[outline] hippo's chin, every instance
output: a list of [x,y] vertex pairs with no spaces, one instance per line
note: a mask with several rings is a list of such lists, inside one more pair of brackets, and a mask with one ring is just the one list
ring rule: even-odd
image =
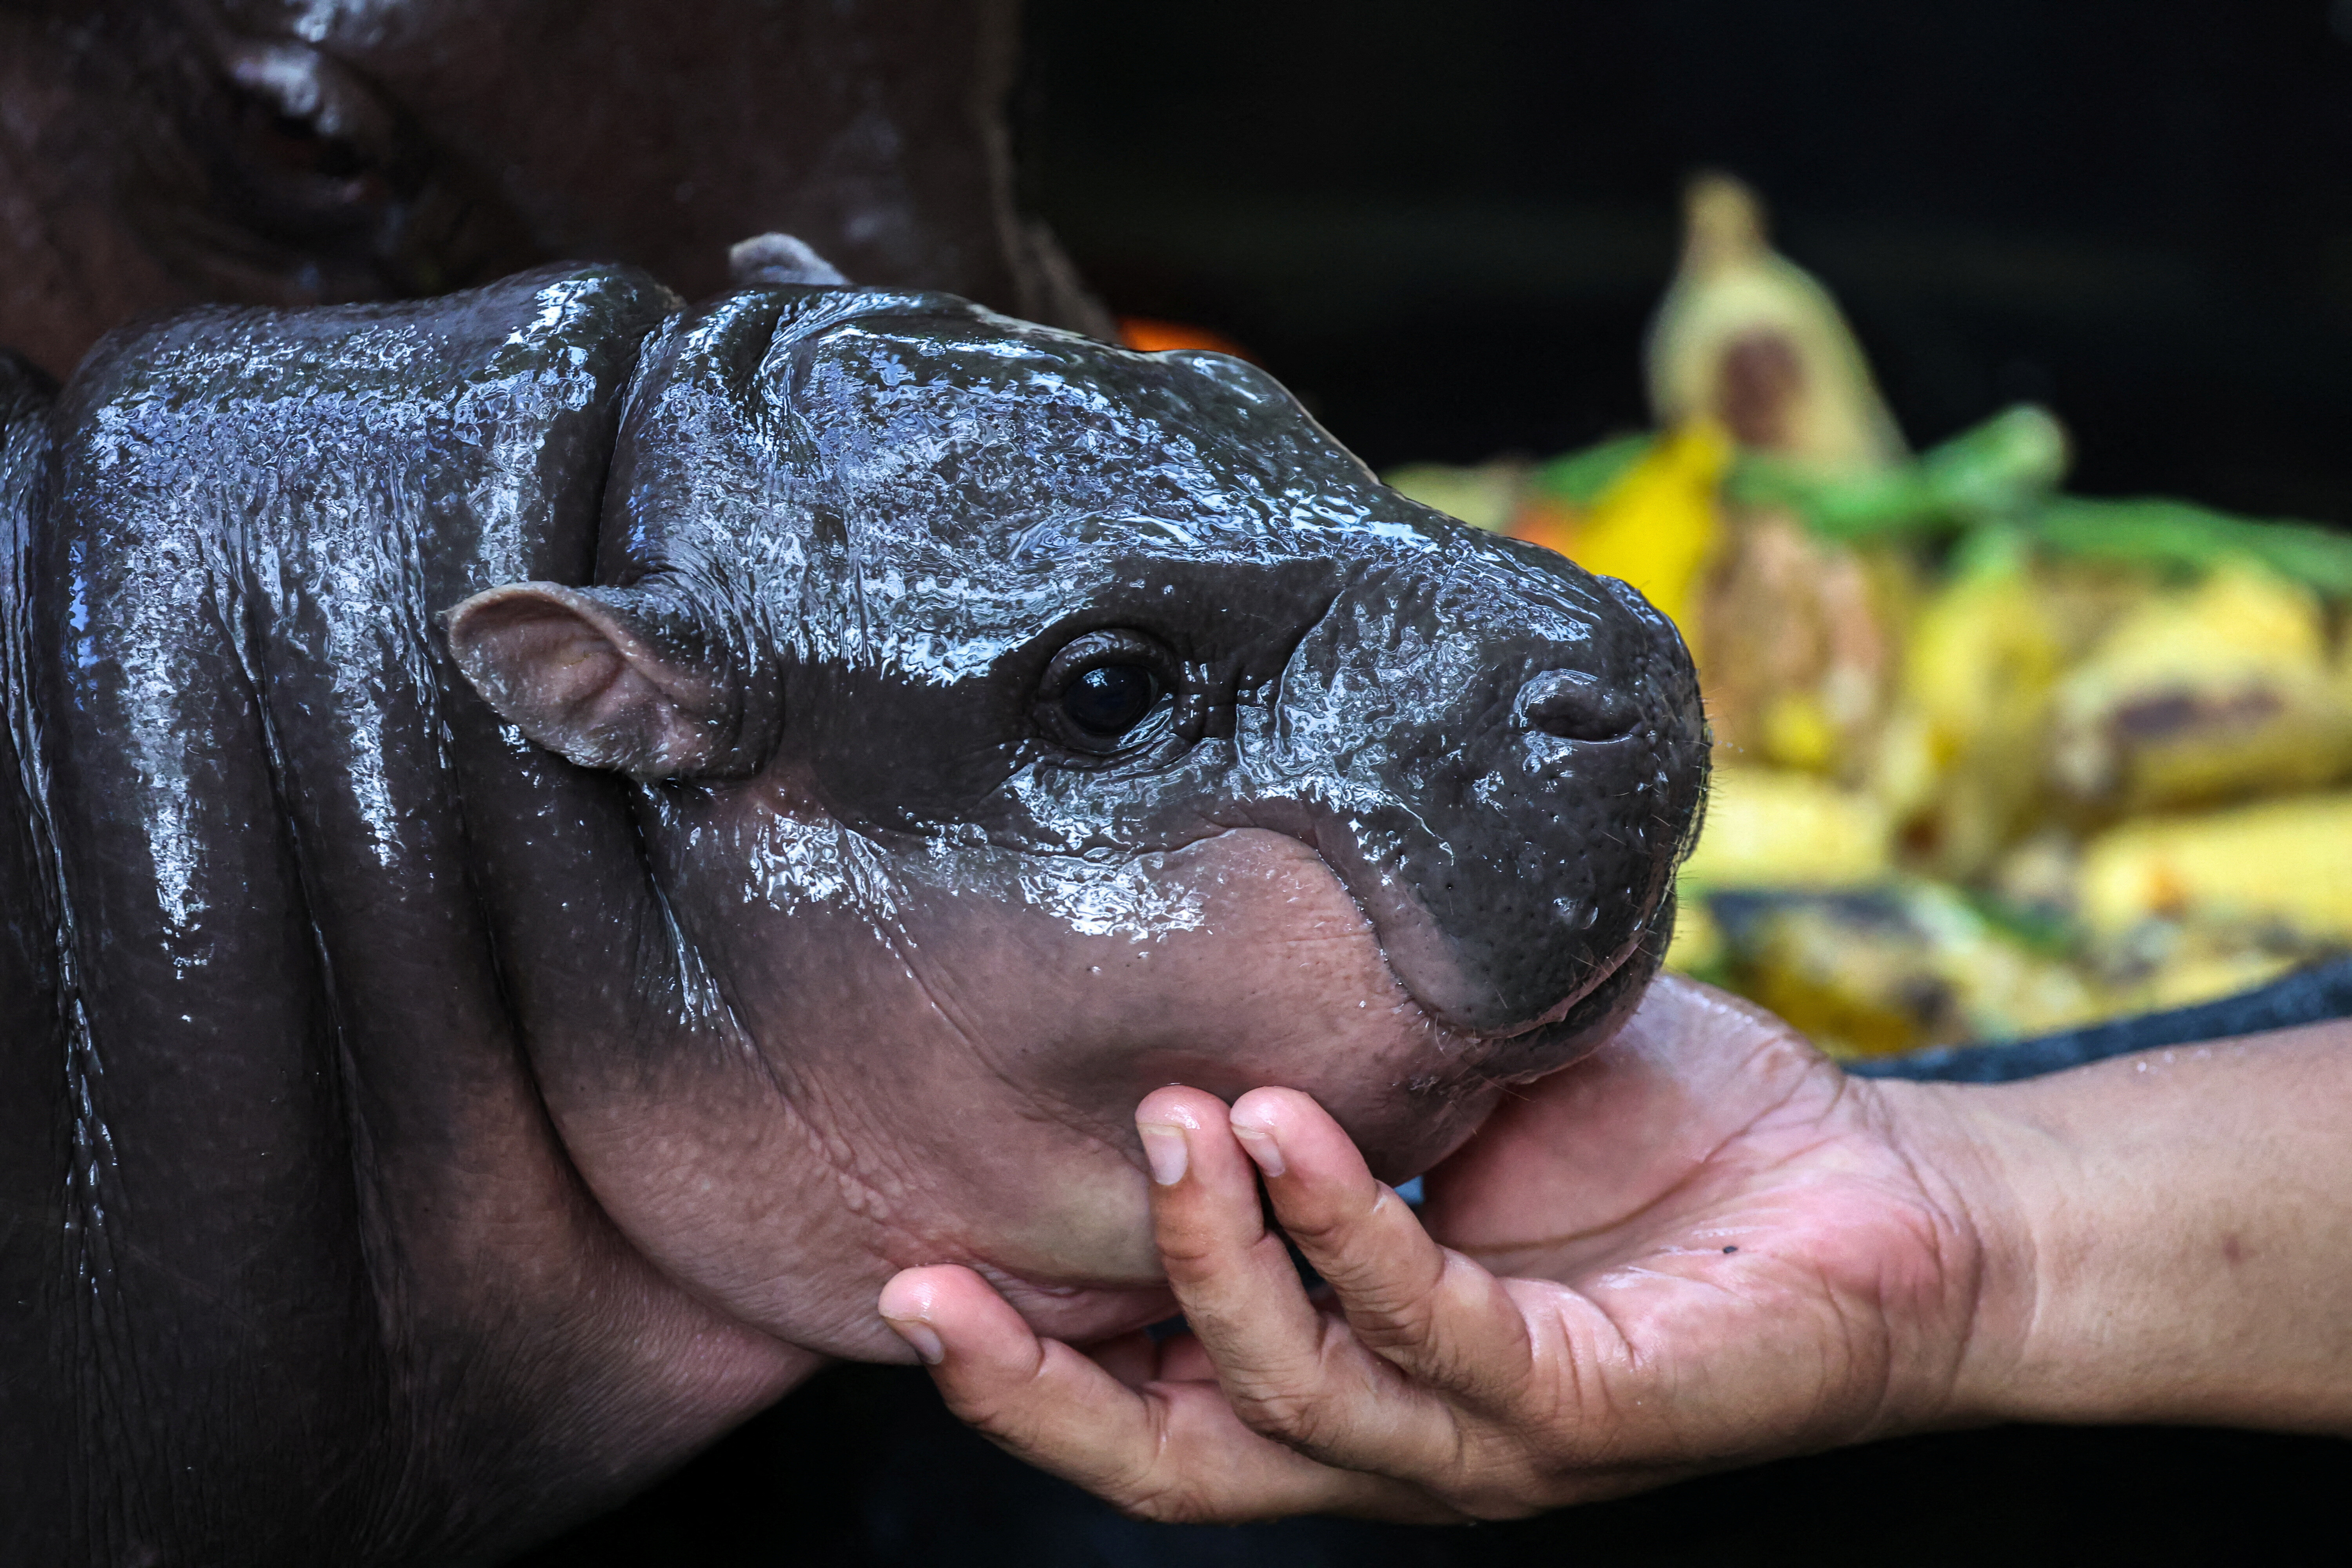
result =
[[1474,963],[1406,877],[1368,852],[1353,829],[1324,807],[1275,800],[1220,814],[1223,825],[1265,830],[1296,839],[1311,850],[1353,902],[1378,942],[1382,966],[1437,1036],[1478,1056],[1498,1051],[1526,1064],[1504,1076],[1527,1079],[1564,1066],[1607,1039],[1657,968],[1673,926],[1671,882],[1659,907],[1624,911],[1623,935],[1605,948],[1587,935],[1566,941],[1541,928],[1502,933],[1505,946],[1530,951],[1547,945],[1572,960],[1590,952],[1590,960],[1570,963],[1565,992],[1516,996]]
[[1604,1045],[1629,1016],[1662,962],[1674,925],[1673,893],[1594,963],[1580,984],[1531,1017],[1496,1026],[1482,1023],[1492,1005],[1461,1005],[1469,984],[1425,909],[1405,890],[1345,855],[1330,855],[1328,835],[1297,834],[1356,905],[1378,943],[1381,964],[1411,1007],[1421,1015],[1433,1039],[1461,1059],[1480,1063],[1481,1076],[1493,1082],[1526,1082],[1562,1068]]
[[1539,1078],[1576,1061],[1606,1043],[1626,1021],[1658,970],[1673,928],[1673,910],[1669,907],[1601,963],[1590,982],[1540,1016],[1520,1026],[1481,1036],[1494,1054],[1496,1073],[1506,1081],[1522,1082]]

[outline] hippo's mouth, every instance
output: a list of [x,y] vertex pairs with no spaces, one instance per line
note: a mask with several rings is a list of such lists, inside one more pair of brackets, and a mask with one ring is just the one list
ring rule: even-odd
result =
[[1476,1030],[1448,1024],[1414,993],[1382,945],[1383,959],[1400,986],[1440,1034],[1473,1048],[1486,1066],[1485,1076],[1504,1081],[1537,1079],[1570,1063],[1604,1041],[1621,1021],[1621,1000],[1645,983],[1654,965],[1640,962],[1649,932],[1646,924],[1595,965],[1584,981],[1541,1015],[1524,1023],[1500,1029]]
[[[1488,1031],[1461,1030],[1485,1041],[1523,1041],[1545,1030],[1556,1034],[1577,1026],[1571,1016],[1585,1003],[1614,980],[1642,948],[1646,931],[1645,923],[1626,938],[1617,949],[1601,959],[1583,981],[1542,1014],[1520,1025]],[[1400,985],[1406,984],[1400,974]]]
[[1615,1021],[1618,1002],[1628,988],[1637,988],[1652,966],[1637,962],[1656,937],[1655,900],[1631,915],[1626,932],[1610,950],[1593,956],[1578,980],[1553,999],[1524,1016],[1496,1016],[1496,998],[1468,972],[1433,913],[1403,878],[1365,852],[1360,839],[1332,815],[1296,802],[1257,802],[1242,810],[1221,815],[1220,826],[1279,832],[1310,848],[1349,896],[1372,930],[1383,964],[1404,995],[1439,1035],[1486,1056],[1503,1054],[1528,1062],[1529,1076],[1560,1066]]

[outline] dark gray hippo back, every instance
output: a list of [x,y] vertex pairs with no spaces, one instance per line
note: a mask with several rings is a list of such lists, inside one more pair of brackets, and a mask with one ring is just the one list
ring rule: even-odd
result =
[[[454,1439],[495,1477],[502,1366],[468,1364],[469,1306],[417,1317],[401,1310],[441,1227],[405,1219],[539,1180],[451,1158],[532,1094],[513,1035],[509,974],[594,987],[642,966],[609,962],[643,896],[599,898],[599,868],[634,868],[625,807],[554,759],[505,743],[478,702],[456,703],[430,617],[473,590],[518,576],[588,577],[606,459],[637,343],[676,301],[627,270],[547,270],[446,302],[308,312],[205,311],[102,344],[44,431],[41,388],[16,381],[6,448],[5,734],[0,737],[0,958],[5,1222],[0,1504],[26,1561],[122,1558],[170,1542],[173,1561],[338,1561],[362,1536],[394,1557],[411,1531],[461,1542],[483,1533],[481,1520],[404,1518],[396,1458],[444,1383],[471,1382],[488,1422]],[[543,897],[532,849],[564,840],[563,896]]]

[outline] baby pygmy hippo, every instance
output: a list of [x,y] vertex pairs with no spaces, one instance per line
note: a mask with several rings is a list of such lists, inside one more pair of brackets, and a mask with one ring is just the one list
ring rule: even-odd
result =
[[1131,1108],[1160,1083],[1310,1091],[1393,1179],[1434,1163],[1472,1131],[1507,1084],[1562,1066],[1624,1017],[1659,961],[1706,766],[1692,667],[1671,626],[1629,589],[1535,548],[1475,533],[1387,490],[1260,371],[1213,353],[1136,353],[935,295],[782,280],[689,308],[634,270],[546,269],[435,301],[299,311],[205,310],[109,339],[58,395],[19,368],[0,386],[0,1509],[27,1561],[385,1563],[486,1560],[612,1502],[787,1390],[824,1357],[906,1358],[873,1303],[894,1270],[936,1261],[979,1268],[1045,1333],[1083,1342],[1165,1315]]

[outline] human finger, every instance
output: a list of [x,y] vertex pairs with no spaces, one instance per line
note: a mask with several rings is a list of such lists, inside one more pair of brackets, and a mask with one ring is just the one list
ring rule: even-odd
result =
[[884,1318],[924,1359],[950,1411],[1013,1455],[1073,1482],[1133,1516],[1165,1521],[1239,1521],[1312,1511],[1415,1521],[1454,1517],[1419,1489],[1380,1477],[1328,1467],[1247,1429],[1213,1383],[1152,1381],[1132,1389],[1070,1345],[1037,1337],[1010,1305],[970,1268],[940,1266],[903,1271],[887,1282],[877,1303]]
[[1257,1165],[1282,1227],[1331,1289],[1347,1320],[1363,1343],[1415,1381],[1489,1409],[1511,1405],[1527,1390],[1532,1350],[1525,1316],[1504,1284],[1473,1259],[1436,1244],[1394,1190],[1374,1178],[1348,1133],[1309,1096],[1292,1089],[1261,1089],[1237,1100],[1228,1120],[1238,1144]]
[[1265,1226],[1255,1165],[1234,1138],[1223,1102],[1202,1091],[1174,1087],[1153,1093],[1139,1106],[1138,1122],[1151,1166],[1154,1229],[1170,1283],[1233,1406],[1251,1427],[1331,1464],[1416,1477],[1458,1447],[1445,1413],[1358,1342],[1346,1322],[1320,1312],[1309,1300],[1281,1236]]

